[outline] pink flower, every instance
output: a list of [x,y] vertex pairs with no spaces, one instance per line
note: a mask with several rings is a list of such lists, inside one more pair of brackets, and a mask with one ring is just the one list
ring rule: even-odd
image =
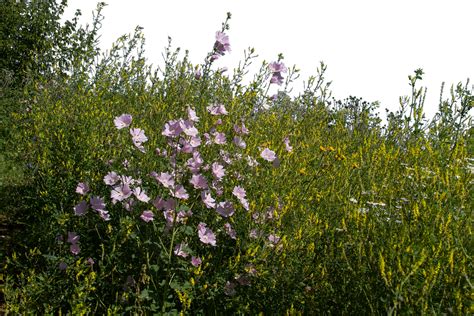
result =
[[206,207],[210,209],[215,208],[216,204],[215,205],[215,200],[214,200],[209,192],[202,192],[201,195],[203,202],[206,206]]
[[233,188],[233,195],[237,197],[241,203],[244,208],[244,209],[249,210],[249,204],[247,200],[246,199],[246,193],[244,188],[237,186]]
[[185,139],[181,138],[179,142],[181,145],[182,146],[178,148],[178,151],[185,153],[192,153],[194,149],[194,147]]
[[191,259],[191,264],[196,267],[197,267],[202,264],[202,261],[200,257],[196,257],[192,256]]
[[279,72],[286,73],[287,71],[287,69],[283,62],[273,62],[268,65],[269,70],[273,73]]
[[165,208],[165,202],[161,197],[157,197],[152,203],[158,210],[164,210]]
[[206,189],[208,188],[208,184],[206,179],[203,175],[199,174],[194,174],[196,175],[193,175],[190,181],[190,182],[194,187],[196,189]]
[[135,147],[143,153],[144,153],[146,152],[144,146],[143,147],[142,143],[138,143],[134,142]]
[[211,61],[214,61],[218,59],[221,55],[217,54],[217,53],[213,54],[212,54],[210,58]]
[[135,184],[136,181],[130,176],[120,176],[120,180],[123,185],[131,185]]
[[175,183],[172,174],[165,172],[166,173],[161,172],[156,178],[161,184],[167,188],[171,188],[173,187]]
[[212,165],[212,172],[215,178],[219,179],[223,178],[225,174],[225,170],[223,166],[216,162],[215,161]]
[[269,69],[272,73],[271,83],[275,83],[279,85],[281,85],[283,82],[283,78],[281,74],[282,73],[286,73],[287,71],[287,69],[285,65],[281,62],[282,63],[277,62],[273,62],[268,65]]
[[101,197],[93,196],[90,198],[90,202],[92,209],[93,209],[97,211],[105,211],[105,204],[104,200]]
[[223,56],[225,52],[229,52],[231,51],[229,39],[228,35],[222,32],[218,31],[216,33],[216,41],[214,45],[214,47],[216,54]]
[[185,189],[182,185],[178,185],[172,192],[172,195],[177,198],[181,199],[185,199],[185,200],[189,198],[189,195]]
[[238,125],[234,125],[234,131],[238,134],[249,134],[249,130],[246,127],[244,123],[243,122],[240,128]]
[[244,209],[248,211],[249,209],[249,205],[248,201],[244,198],[238,200],[241,202],[241,203]]
[[189,121],[180,120],[180,125],[184,133],[189,136],[193,136],[194,137],[198,135],[199,133],[196,127],[194,127],[193,122],[189,120]]
[[135,204],[135,200],[131,199],[129,200],[125,200],[127,201],[122,202],[123,207],[128,211],[132,211],[132,209]]
[[216,246],[216,237],[214,233],[208,227],[207,229],[207,224],[201,222],[198,226],[198,235],[202,243],[212,245],[212,246]]
[[132,121],[132,116],[129,114],[122,114],[121,116],[117,117],[114,119],[114,123],[117,129],[121,129],[130,126],[130,125]]
[[114,185],[120,178],[118,174],[113,171],[111,172],[109,172],[103,179],[105,184],[108,185]]
[[70,252],[75,255],[78,255],[80,252],[80,246],[77,244],[72,244],[70,247]]
[[199,117],[197,117],[195,110],[192,108],[188,107],[187,111],[188,113],[188,119],[194,122],[198,122],[199,121]]
[[164,209],[167,210],[175,210],[177,206],[177,200],[172,198],[170,198],[166,200],[164,204]]
[[232,203],[228,201],[224,202],[221,202],[217,205],[216,210],[221,216],[225,217],[229,217],[233,215],[235,211]]
[[80,216],[84,215],[86,212],[88,208],[88,205],[86,201],[82,201],[78,203],[74,208],[75,215]]
[[180,122],[181,121],[171,120],[166,123],[165,124],[164,129],[162,133],[162,135],[169,137],[174,137],[178,136],[183,130]]
[[199,152],[195,151],[194,153],[193,151],[193,158],[188,159],[186,163],[187,167],[189,168],[192,173],[197,173],[202,165],[204,161],[201,156]]
[[279,85],[283,84],[283,79],[284,79],[282,75],[280,75],[282,74],[278,72],[273,74],[270,80],[270,84],[271,83]]
[[147,211],[143,211],[142,215],[140,217],[143,221],[148,222],[153,221],[154,217],[154,213],[152,211],[146,210]]
[[220,145],[226,144],[226,137],[224,133],[219,132],[218,131],[215,135],[214,143]]
[[249,234],[250,238],[257,238],[262,234],[256,229],[252,229]]
[[143,190],[139,187],[138,187],[133,190],[133,193],[138,200],[144,202],[144,203],[148,203],[150,199]]
[[239,186],[235,186],[232,193],[233,193],[233,195],[237,197],[239,200],[244,198],[246,197],[246,193],[245,189]]
[[110,219],[110,213],[109,215],[108,211],[104,210],[100,210],[98,211],[101,218],[105,221],[109,221]]
[[189,140],[189,145],[194,148],[199,147],[201,144],[201,138],[197,136],[195,137],[191,137],[190,142]]
[[156,148],[155,151],[155,152],[158,156],[165,157],[167,156],[167,150],[165,149]]
[[268,237],[268,239],[271,243],[275,245],[279,243],[277,242],[279,242],[281,238],[279,236],[272,234],[271,233]]
[[223,194],[223,188],[224,190],[222,183],[219,182],[219,180],[213,180],[211,184],[211,188],[214,189],[217,196],[222,196]]
[[72,253],[75,255],[79,254],[80,250],[80,246],[77,244],[79,241],[80,237],[77,233],[73,232],[68,232],[68,237],[67,242],[71,244],[70,249],[71,253]]
[[225,223],[224,226],[224,228],[226,232],[231,238],[235,240],[236,238],[236,232],[232,227],[230,223]]
[[75,232],[68,232],[68,235],[67,242],[71,244],[75,244],[79,242],[80,236]]
[[223,104],[215,104],[207,107],[208,112],[212,115],[227,115],[228,113]]
[[287,137],[286,136],[284,140],[285,148],[288,152],[292,152],[293,148],[294,147],[290,146],[289,142],[289,138]]
[[181,243],[177,245],[176,246],[174,250],[174,254],[181,257],[185,258],[189,255],[184,250],[185,247],[187,247],[187,244],[185,243]]
[[179,211],[177,215],[178,221],[179,222],[185,223],[187,219],[193,215],[193,213],[190,209],[189,211]]
[[232,160],[229,153],[228,152],[224,150],[220,150],[219,154],[223,161],[227,164],[231,164],[232,162]]
[[128,184],[122,184],[113,188],[113,189],[111,192],[111,199],[114,201],[122,201],[127,198],[131,196],[132,192],[132,191]]
[[133,128],[129,130],[132,137],[132,141],[136,144],[140,144],[147,141],[148,139],[144,133],[144,132],[142,129],[138,128]]
[[82,183],[78,183],[77,187],[75,192],[80,194],[83,195],[87,194],[89,192],[89,188],[87,184],[88,183],[86,183],[80,182]]
[[200,69],[196,68],[194,75],[195,79],[198,80],[201,78],[202,74]]
[[132,136],[132,140],[134,144],[140,151],[145,152],[144,146],[141,144],[147,141],[148,139],[145,135],[143,130],[139,128],[132,128],[131,130],[130,128],[130,133]]
[[172,210],[165,210],[167,211],[163,211],[163,215],[168,225],[170,225],[174,223],[175,217],[175,212]]
[[264,159],[270,162],[274,161],[276,159],[276,155],[275,152],[267,148],[266,148],[261,152],[260,156]]
[[234,140],[234,144],[239,147],[243,149],[247,148],[246,147],[246,144],[244,140],[240,137],[239,136],[235,136],[233,142]]

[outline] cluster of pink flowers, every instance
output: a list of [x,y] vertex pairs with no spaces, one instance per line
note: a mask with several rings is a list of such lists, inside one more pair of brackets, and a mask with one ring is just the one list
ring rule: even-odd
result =
[[[143,143],[147,141],[148,139],[141,128],[131,128],[130,131],[130,135],[131,133],[133,143],[140,151],[145,152],[144,148]],[[114,123],[117,129],[121,129],[126,128],[130,126],[132,122],[132,116],[129,114],[122,114],[121,116],[117,117],[114,119]]]
[[[193,198],[200,197],[203,209],[211,210],[224,219],[223,228],[216,231],[222,231],[231,239],[237,239],[237,232],[230,223],[232,217],[241,208],[249,212],[250,206],[245,188],[237,183],[233,186],[232,195],[224,190],[224,179],[232,176],[238,181],[244,178],[229,167],[237,160],[247,161],[248,166],[254,167],[259,164],[256,159],[248,155],[244,157],[240,150],[246,148],[245,136],[250,132],[242,121],[233,126],[234,135],[229,135],[224,131],[218,131],[223,122],[221,117],[229,114],[224,104],[216,103],[206,107],[208,113],[216,118],[214,126],[206,133],[201,134],[195,124],[200,120],[193,108],[187,107],[187,118],[179,118],[166,122],[161,133],[166,139],[168,149],[156,149],[157,156],[169,158],[171,170],[154,171],[149,174],[156,182],[162,193],[153,200],[148,196],[141,179],[137,179],[111,171],[104,176],[103,181],[110,189],[111,205],[120,204],[127,210],[131,212],[141,205],[148,205],[141,211],[139,218],[146,223],[156,220],[155,213],[147,207],[150,203],[156,210],[161,211],[168,230],[178,224],[186,224],[193,215],[192,210],[178,205],[191,203],[197,207]],[[85,215],[89,207],[96,211],[105,220],[110,220],[110,215],[106,208],[105,200],[98,196],[90,196],[89,201],[83,199],[73,209],[77,216]],[[217,243],[217,236],[208,223],[200,221],[197,227],[197,237],[202,244],[215,247]],[[202,262],[202,258],[193,255],[186,239],[180,241],[172,247],[174,255],[183,258],[190,258],[190,263],[197,268]],[[199,150],[202,146],[217,146],[222,148],[227,144],[227,136],[231,137],[236,152],[232,154],[223,149],[219,149],[217,158],[206,162]],[[143,145],[148,139],[141,128],[130,128],[133,145],[141,151],[146,152]],[[117,129],[129,128],[132,123],[132,115],[123,114],[113,119]],[[218,37],[215,50],[221,55],[230,49],[227,36],[222,33]],[[265,147],[260,153],[260,157],[269,162],[279,162],[275,152]],[[72,254],[78,254],[80,250],[76,236],[71,233],[69,240]],[[84,196],[91,191],[86,183],[82,182],[77,185],[76,192]],[[271,235],[267,237],[272,245],[279,243],[279,236]],[[263,234],[253,229],[249,235],[255,238]],[[292,150],[287,137],[284,141],[287,152]],[[178,161],[184,161],[183,165],[178,165]],[[128,171],[128,162],[124,168]]]
[[[110,216],[108,212],[105,208],[106,204],[102,198],[97,196],[90,196],[89,203],[84,200],[80,201],[73,209],[76,216],[81,216],[85,215],[89,207],[89,206],[94,210],[99,213],[102,219],[106,220],[110,220]],[[81,182],[77,185],[76,189],[76,193],[78,193],[85,196],[89,193],[90,189],[86,183]]]

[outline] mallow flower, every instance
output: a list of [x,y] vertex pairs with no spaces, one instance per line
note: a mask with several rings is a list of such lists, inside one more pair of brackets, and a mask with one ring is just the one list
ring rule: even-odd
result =
[[92,196],[90,199],[90,204],[92,208],[93,209],[97,211],[105,211],[105,204],[104,200],[100,197],[96,196]]
[[178,185],[171,193],[174,197],[185,200],[189,198],[189,195],[185,189],[184,186],[180,185]]
[[207,224],[206,224],[202,222],[198,224],[198,235],[202,243],[207,244],[214,246],[216,246],[216,237],[214,233],[213,233],[211,229],[207,228]]
[[82,182],[80,184],[79,182],[76,188],[76,193],[83,195],[87,194],[89,191],[90,190],[87,184]]
[[132,121],[132,116],[129,114],[122,114],[122,115],[117,117],[114,119],[114,123],[117,129],[121,129],[130,126],[130,125]]
[[229,217],[233,215],[235,210],[232,203],[228,201],[224,201],[226,202],[219,202],[216,208],[217,213],[224,217]]
[[287,71],[287,69],[283,62],[273,62],[269,64],[269,70],[272,72],[271,83],[275,83],[279,85],[281,85],[283,82],[283,78],[282,73],[286,73]]
[[224,52],[229,52],[231,51],[229,39],[228,35],[222,32],[218,31],[216,33],[216,40],[214,46],[214,48],[217,54],[222,56],[226,53]]
[[165,172],[166,173],[161,172],[156,178],[161,184],[167,188],[171,188],[174,186],[175,182],[172,174]]
[[227,115],[228,113],[223,104],[215,104],[207,107],[208,112],[212,115]]
[[228,236],[233,239],[235,240],[236,238],[236,232],[233,228],[230,223],[225,223],[224,225],[224,229]]
[[285,147],[285,148],[288,152],[292,152],[293,148],[290,144],[289,142],[290,142],[288,137],[285,137],[284,141]]
[[142,129],[138,128],[133,128],[129,130],[132,137],[133,142],[138,143],[142,143],[147,141],[148,139],[144,133],[144,132]]
[[203,175],[199,174],[194,174],[191,179],[190,182],[194,187],[196,189],[206,189],[208,188],[208,184],[206,179]]
[[211,192],[202,192],[201,195],[203,203],[207,206],[206,207],[210,209],[215,208],[216,205],[215,200],[216,199],[213,199],[210,193]]
[[81,216],[85,214],[88,208],[88,205],[86,201],[80,201],[74,208],[74,212],[76,216]]
[[188,119],[194,122],[199,122],[199,118],[196,113],[194,109],[190,107],[189,106],[187,110],[188,114]]
[[133,191],[133,193],[138,200],[144,202],[144,203],[148,203],[150,199],[146,194],[144,190],[139,187],[136,187]]
[[196,257],[192,256],[191,259],[191,263],[194,267],[198,267],[200,264],[201,266],[202,260],[200,257]]
[[119,175],[116,172],[112,171],[111,170],[103,179],[105,184],[108,185],[113,185],[117,183],[120,179]]
[[261,152],[260,156],[264,159],[270,162],[274,161],[276,159],[276,155],[275,152],[267,148],[266,148]]
[[143,221],[148,222],[153,221],[154,217],[154,213],[152,211],[146,210],[145,212],[144,210],[140,217]]
[[177,245],[176,246],[174,250],[174,254],[181,257],[185,258],[189,255],[184,250],[185,247],[187,247],[187,244],[183,242]]
[[223,178],[225,174],[225,170],[223,166],[217,162],[214,162],[212,165],[212,172],[215,178],[219,179]]
[[111,192],[111,198],[114,202],[118,201],[122,201],[125,199],[126,199],[132,195],[132,191],[128,184],[122,184],[113,188],[113,189]]

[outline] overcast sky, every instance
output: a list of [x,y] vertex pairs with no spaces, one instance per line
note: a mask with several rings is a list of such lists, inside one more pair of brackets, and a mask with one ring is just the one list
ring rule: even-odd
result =
[[[382,115],[387,107],[395,111],[398,107],[398,96],[410,94],[407,76],[412,74],[415,69],[423,68],[425,72],[422,84],[428,88],[426,111],[430,117],[437,110],[441,83],[445,81],[447,86],[469,78],[474,79],[474,0],[356,0],[293,0],[289,1],[239,0],[174,0],[170,1],[150,0],[109,0],[103,12],[105,16],[100,47],[107,50],[120,35],[132,32],[137,25],[144,27],[148,62],[159,64],[162,60],[161,54],[167,43],[167,37],[171,35],[175,47],[189,50],[192,63],[201,63],[214,42],[215,31],[219,30],[227,12],[233,13],[228,34],[230,38],[232,53],[219,59],[218,65],[233,69],[243,57],[243,51],[248,47],[254,47],[259,56],[252,69],[257,69],[263,60],[271,62],[277,59],[278,53],[283,53],[286,66],[296,65],[301,71],[301,80],[295,84],[296,93],[303,88],[302,80],[315,73],[320,61],[324,61],[328,67],[326,78],[333,82],[331,86],[334,96],[341,99],[351,95],[362,97],[368,101],[380,101]],[[72,18],[75,9],[81,9],[83,14],[82,23],[90,22],[97,0],[69,0],[69,7],[65,14],[65,18]]]

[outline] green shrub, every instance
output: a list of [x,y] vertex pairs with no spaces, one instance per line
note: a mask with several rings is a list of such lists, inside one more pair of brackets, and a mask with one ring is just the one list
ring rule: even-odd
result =
[[[3,264],[6,274],[3,288],[6,310],[15,313],[188,313],[347,314],[472,313],[472,190],[473,172],[467,145],[469,113],[466,105],[472,93],[466,86],[455,91],[452,102],[443,103],[443,110],[431,123],[422,125],[422,91],[414,88],[423,73],[418,69],[411,81],[413,92],[410,104],[389,115],[387,126],[381,126],[381,119],[373,113],[378,105],[353,97],[343,101],[329,101],[329,84],[324,84],[324,63],[301,95],[292,98],[287,94],[298,71],[294,67],[285,72],[281,54],[275,63],[264,63],[252,81],[242,84],[247,68],[256,55],[250,48],[241,66],[229,77],[214,67],[213,59],[226,57],[226,40],[221,33],[203,64],[196,66],[169,45],[165,51],[165,68],[154,71],[143,58],[144,39],[138,27],[132,35],[120,37],[109,53],[94,61],[97,50],[63,75],[40,76],[28,90],[32,107],[13,116],[18,127],[13,137],[28,168],[25,174],[32,189],[24,193],[29,203],[16,217],[27,223]],[[216,203],[232,202],[211,208],[203,200],[203,193],[211,194]],[[266,96],[270,84],[283,84],[276,96]],[[207,189],[193,183],[193,175],[207,178]],[[191,145],[192,137],[200,136],[200,145]],[[204,161],[196,168],[197,152]],[[165,207],[160,199],[176,202]],[[229,16],[220,29],[227,31]],[[98,207],[96,196],[107,204]],[[226,170],[220,176],[217,164]],[[117,176],[130,176],[133,182]],[[195,109],[199,122],[190,112]],[[122,115],[131,115],[130,123]]]

